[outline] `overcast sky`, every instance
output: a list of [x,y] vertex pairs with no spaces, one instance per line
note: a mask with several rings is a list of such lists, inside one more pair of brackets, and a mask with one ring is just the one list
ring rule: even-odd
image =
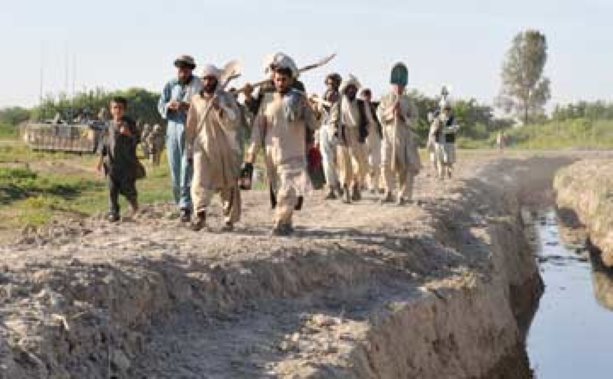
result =
[[473,97],[490,104],[499,90],[501,63],[514,35],[527,28],[536,28],[545,33],[549,44],[549,58],[545,71],[552,81],[552,102],[563,103],[580,99],[596,99],[613,100],[613,45],[613,0],[548,0],[480,1],[320,0],[253,0],[147,1],[107,0],[103,1],[67,0],[42,1],[24,0],[16,1],[0,0],[0,37],[3,52],[0,65],[0,106],[15,105],[31,106],[38,102],[43,66],[43,90],[46,94],[75,89],[102,87],[109,90],[138,87],[159,91],[165,82],[174,75],[173,59],[181,53],[193,54],[198,63],[210,62],[220,65],[231,59],[239,59],[244,65],[242,80],[256,81],[262,78],[262,59],[268,53],[283,51],[294,57],[299,65],[307,64],[335,51],[339,56],[325,68],[305,74],[302,78],[310,92],[322,92],[324,75],[331,71],[355,74],[365,86],[373,88],[376,95],[387,89],[390,66],[398,60],[406,62],[410,72],[410,86],[428,94],[436,94],[443,83],[451,84],[456,97]]

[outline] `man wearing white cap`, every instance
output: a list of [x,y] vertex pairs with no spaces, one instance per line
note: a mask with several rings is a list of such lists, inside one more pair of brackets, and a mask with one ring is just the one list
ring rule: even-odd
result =
[[347,203],[361,199],[361,190],[365,180],[368,170],[368,165],[365,141],[368,135],[368,129],[369,123],[366,114],[366,104],[361,100],[357,98],[357,92],[361,86],[356,77],[350,74],[342,83],[339,89],[341,94],[341,98],[338,105],[340,113],[338,136],[339,134],[338,160],[340,172],[340,181],[343,186],[343,201]]
[[182,222],[189,222],[191,218],[192,203],[190,193],[190,188],[192,173],[192,168],[187,158],[185,142],[185,125],[192,96],[200,92],[202,88],[202,81],[191,73],[196,66],[193,57],[184,55],[177,58],[174,63],[178,71],[177,77],[169,81],[164,87],[158,103],[158,110],[163,119],[168,121],[166,132],[166,141],[169,167],[171,172],[174,199],[180,210]]
[[192,225],[193,230],[199,230],[206,226],[206,213],[212,197],[215,192],[219,193],[221,197],[225,222],[223,229],[227,231],[232,230],[234,223],[240,219],[241,204],[238,183],[241,159],[237,133],[240,121],[240,111],[234,97],[222,89],[220,83],[222,70],[212,65],[205,65],[202,71],[203,90],[192,98],[187,118],[186,131],[188,158],[193,161],[194,173],[191,191],[196,217]]
[[421,162],[418,154],[416,136],[413,129],[416,125],[418,118],[418,111],[416,105],[404,91],[408,82],[408,68],[402,63],[397,63],[392,70],[391,77],[392,91],[382,98],[377,111],[378,117],[383,127],[382,160],[382,168],[386,185],[386,192],[381,202],[390,202],[394,199],[392,194],[396,183],[398,186],[396,202],[400,205],[412,201],[414,178],[419,172],[421,168]]
[[309,186],[309,181],[306,168],[306,150],[305,141],[307,129],[314,131],[317,127],[316,119],[304,93],[291,88],[291,83],[299,73],[292,59],[286,56],[276,62],[273,79],[275,87],[275,93],[265,93],[253,126],[251,145],[246,156],[244,171],[248,172],[252,170],[258,152],[262,147],[265,152],[265,161],[271,196],[271,204],[275,209],[273,235],[287,235],[292,233],[293,229],[292,218],[294,210],[299,210],[302,206],[302,199]]

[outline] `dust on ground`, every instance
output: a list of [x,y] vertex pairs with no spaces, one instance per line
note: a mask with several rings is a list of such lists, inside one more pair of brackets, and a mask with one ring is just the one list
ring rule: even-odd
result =
[[27,230],[17,243],[0,248],[3,260],[0,270],[0,372],[9,377],[75,376],[80,377],[201,377],[205,372],[207,377],[334,376],[345,366],[356,342],[363,339],[374,316],[402,301],[417,300],[429,293],[444,297],[444,287],[460,287],[489,272],[488,247],[479,239],[488,227],[508,216],[502,202],[517,201],[510,190],[522,192],[525,201],[542,202],[541,194],[557,167],[569,163],[575,157],[525,158],[501,158],[492,154],[460,163],[453,180],[439,182],[427,168],[416,180],[415,203],[406,206],[380,205],[375,195],[365,195],[362,202],[346,205],[338,201],[324,201],[320,192],[307,198],[304,209],[295,216],[296,233],[290,237],[270,237],[272,212],[265,192],[244,192],[244,216],[233,233],[222,233],[218,207],[213,208],[207,231],[193,232],[178,222],[174,209],[168,204],[147,205],[140,213],[117,224],[108,224],[101,215],[87,219],[59,221],[42,230]]

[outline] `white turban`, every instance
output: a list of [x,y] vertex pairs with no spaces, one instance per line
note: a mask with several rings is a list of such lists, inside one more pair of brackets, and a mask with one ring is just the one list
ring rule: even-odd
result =
[[221,78],[223,71],[217,67],[211,64],[208,64],[204,65],[201,71],[201,76],[202,78],[209,77],[214,77],[219,81]]
[[272,59],[268,65],[268,72],[270,72],[271,65],[277,68],[284,68],[289,69],[292,73],[293,78],[297,78],[299,75],[299,71],[295,62],[292,58],[287,55],[280,52],[268,57]]
[[339,90],[341,94],[345,94],[344,93],[348,87],[352,85],[356,87],[356,89],[360,89],[361,85],[357,78],[354,75],[350,74],[342,81]]

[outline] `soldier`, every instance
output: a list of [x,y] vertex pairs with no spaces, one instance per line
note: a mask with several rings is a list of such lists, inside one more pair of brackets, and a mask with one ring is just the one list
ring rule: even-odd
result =
[[396,201],[399,206],[412,201],[414,178],[419,172],[421,168],[421,164],[417,148],[416,134],[413,129],[416,125],[418,118],[418,111],[416,105],[404,91],[408,82],[408,68],[402,63],[397,63],[392,70],[391,77],[392,91],[382,98],[376,113],[383,127],[382,160],[382,168],[385,180],[386,190],[381,202],[393,202],[393,192],[396,181],[398,188]]
[[110,119],[109,114],[107,109],[103,107],[100,110],[98,113],[97,117],[99,121],[104,122],[106,122]]
[[206,65],[203,69],[202,77],[204,86],[202,91],[193,97],[187,120],[187,143],[189,160],[193,159],[194,173],[191,191],[196,217],[191,227],[197,231],[206,226],[206,213],[212,197],[215,192],[220,193],[223,205],[223,213],[225,217],[224,230],[228,231],[233,229],[233,224],[240,219],[240,210],[241,204],[238,183],[241,158],[237,136],[240,120],[240,111],[234,97],[221,88],[220,79],[223,71],[212,65]]
[[164,149],[165,141],[165,133],[163,127],[159,124],[155,124],[152,130],[148,137],[148,143],[150,150],[150,157],[152,165],[156,167],[160,165],[160,161],[162,153]]
[[368,120],[368,135],[366,139],[366,144],[368,160],[369,190],[373,193],[378,193],[382,190],[381,165],[381,140],[383,136],[382,132],[382,128],[376,114],[376,109],[378,103],[372,103],[372,93],[370,89],[366,88],[361,91],[361,97],[365,104],[366,108],[366,116]]
[[440,102],[440,113],[434,120],[431,125],[428,139],[433,141],[435,151],[437,171],[438,178],[442,180],[446,177],[451,178],[452,174],[453,166],[456,160],[455,136],[459,128],[455,121],[452,108],[451,102],[445,95]]
[[192,74],[196,64],[191,56],[183,55],[176,59],[174,64],[178,71],[177,77],[169,81],[163,89],[158,105],[158,110],[163,119],[168,120],[166,132],[167,142],[168,161],[171,173],[174,199],[179,208],[181,221],[186,222],[191,221],[192,205],[190,190],[190,186],[192,174],[192,168],[187,159],[185,143],[185,124],[190,103],[192,96],[200,92],[202,88],[202,81]]
[[146,123],[145,123],[142,130],[141,142],[141,146],[144,156],[146,160],[149,160],[151,156],[151,147],[149,139],[149,137],[152,131],[152,128],[150,124]]
[[339,89],[341,96],[338,106],[340,115],[338,124],[339,128],[338,133],[339,137],[338,160],[340,171],[340,181],[343,187],[343,202],[348,203],[361,200],[362,185],[363,186],[368,168],[365,143],[368,133],[368,120],[366,114],[366,104],[361,100],[357,98],[357,93],[361,85],[354,76],[350,74],[347,79],[343,81]]
[[301,209],[303,196],[309,185],[305,162],[306,148],[305,141],[307,129],[315,130],[317,126],[316,120],[313,112],[304,93],[290,87],[298,72],[297,67],[291,58],[287,57],[275,65],[273,80],[275,87],[275,93],[268,92],[264,95],[252,132],[251,146],[248,151],[243,171],[253,172],[253,164],[260,148],[265,149],[265,161],[270,189],[271,204],[275,210],[273,235],[287,235],[293,232],[292,217],[294,210]]

